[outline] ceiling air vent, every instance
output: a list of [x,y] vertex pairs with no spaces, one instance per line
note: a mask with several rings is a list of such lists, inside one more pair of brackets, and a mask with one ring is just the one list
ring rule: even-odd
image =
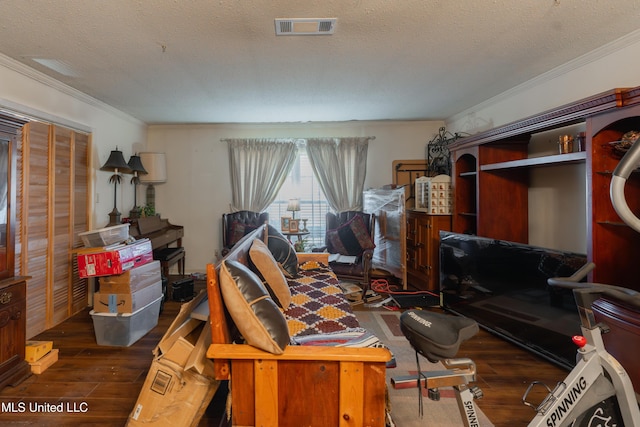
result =
[[280,18],[275,20],[276,35],[332,35],[335,31],[337,18]]

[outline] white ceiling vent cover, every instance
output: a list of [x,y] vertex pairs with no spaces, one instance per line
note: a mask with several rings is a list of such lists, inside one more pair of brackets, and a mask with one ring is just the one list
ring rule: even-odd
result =
[[337,18],[277,18],[275,21],[275,25],[276,35],[330,35],[334,33],[336,25]]

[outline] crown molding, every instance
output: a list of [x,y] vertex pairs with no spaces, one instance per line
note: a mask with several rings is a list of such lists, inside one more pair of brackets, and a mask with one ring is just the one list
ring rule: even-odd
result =
[[91,106],[95,107],[129,122],[137,124],[145,124],[144,122],[120,110],[70,86],[20,62],[12,58],[0,53],[0,66],[3,66],[28,78],[53,89]]
[[640,30],[636,30],[614,41],[604,45],[550,70],[514,87],[454,115],[445,120],[448,123],[455,122],[463,119],[467,116],[480,110],[490,107],[524,92],[557,78],[570,72],[586,66],[599,60],[615,52],[637,43],[640,43]]

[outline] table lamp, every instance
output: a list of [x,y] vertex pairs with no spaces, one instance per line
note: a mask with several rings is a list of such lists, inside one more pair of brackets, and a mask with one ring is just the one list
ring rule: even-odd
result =
[[291,199],[289,199],[288,205],[286,210],[292,212],[292,219],[295,219],[295,213],[300,211],[300,203],[299,199],[295,198]]
[[117,209],[117,186],[121,181],[121,177],[120,173],[130,173],[131,169],[125,161],[122,152],[117,149],[111,152],[107,162],[99,169],[105,171],[111,171],[115,173],[110,178],[109,182],[114,184],[114,207],[112,211],[109,215],[110,219],[108,226],[113,226],[121,223],[120,218],[121,214]]
[[155,216],[155,191],[154,184],[159,184],[167,181],[167,174],[165,153],[153,152],[142,152],[138,154],[147,171],[146,175],[140,177],[140,183],[148,184],[146,192],[146,203]]
[[132,170],[133,176],[131,179],[131,183],[134,187],[134,206],[129,215],[131,219],[139,218],[141,213],[141,208],[137,204],[137,186],[140,182],[140,175],[145,175],[148,173],[145,169],[141,160],[140,156],[136,154],[131,156],[128,162],[128,167]]

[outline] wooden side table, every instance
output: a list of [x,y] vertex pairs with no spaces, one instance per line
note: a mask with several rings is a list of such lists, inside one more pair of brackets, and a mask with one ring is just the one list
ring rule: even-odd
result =
[[282,234],[285,235],[290,242],[293,243],[291,239],[293,235],[294,236],[297,236],[297,241],[300,241],[302,238],[310,233],[309,231],[289,232],[284,232],[283,230]]

